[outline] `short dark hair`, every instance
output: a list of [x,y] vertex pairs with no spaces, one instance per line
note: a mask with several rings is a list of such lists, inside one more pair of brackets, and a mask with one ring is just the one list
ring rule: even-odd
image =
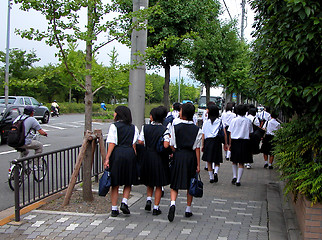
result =
[[158,106],[160,107],[153,108],[150,112],[151,117],[152,116],[153,121],[159,123],[163,123],[165,116],[166,118],[167,111],[166,113],[166,108],[162,106]]
[[132,123],[132,119],[131,112],[129,108],[125,106],[119,106],[115,108],[115,111],[117,115],[116,114],[115,121],[123,121],[125,123],[130,125]]
[[271,116],[271,117],[276,119],[277,117],[278,119],[279,113],[276,111],[272,111]]
[[191,103],[189,102],[181,105],[182,113],[182,117],[184,117],[187,119],[185,120],[191,121],[193,120],[193,116],[195,112],[195,106]]
[[245,116],[247,111],[247,106],[243,104],[240,104],[236,106],[235,109],[235,113],[241,116]]
[[216,119],[219,117],[219,109],[216,104],[212,104],[208,106],[208,117],[211,121],[212,124],[215,120]]
[[209,110],[209,106],[214,105],[216,105],[216,103],[212,101],[211,101],[207,103],[207,107]]
[[255,108],[250,108],[248,111],[249,114],[253,116],[256,116],[257,109]]
[[181,103],[175,102],[173,105],[173,110],[175,110],[180,111],[181,105]]
[[225,110],[228,111],[232,111],[235,105],[235,103],[233,102],[228,102],[226,105],[226,106]]

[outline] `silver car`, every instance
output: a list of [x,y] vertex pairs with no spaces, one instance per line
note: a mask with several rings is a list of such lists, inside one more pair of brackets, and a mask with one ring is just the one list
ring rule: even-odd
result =
[[[48,123],[49,121],[50,112],[48,108],[47,107],[42,105],[42,103],[39,103],[35,98],[26,96],[9,96],[8,99],[8,104],[12,105],[25,106],[29,105],[33,106],[35,110],[34,115],[34,116],[37,120],[41,120],[42,123]],[[4,96],[0,96],[0,105],[4,105],[5,103],[5,98]]]

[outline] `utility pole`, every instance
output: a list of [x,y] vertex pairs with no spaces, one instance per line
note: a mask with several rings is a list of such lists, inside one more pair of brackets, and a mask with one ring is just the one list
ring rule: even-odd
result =
[[[245,10],[246,0],[242,0],[241,7],[242,5],[242,9],[241,24],[241,40],[244,41],[244,32],[245,26],[244,28],[245,24],[244,25],[245,17]],[[242,103],[242,95],[239,93],[237,96],[237,102],[238,104]]]
[[7,26],[7,34],[6,51],[6,59],[5,76],[5,82],[4,86],[5,96],[5,103],[6,107],[8,103],[9,89],[9,51],[10,33],[10,14],[11,4],[11,0],[8,0],[8,9]]
[[178,88],[178,103],[180,103],[180,98],[181,84],[181,75],[180,77],[181,73],[181,66],[179,66],[179,80],[178,85],[179,83]]
[[[144,123],[145,103],[145,79],[146,69],[145,64],[140,56],[135,53],[139,52],[144,55],[147,44],[147,29],[138,30],[134,29],[131,35],[131,64],[138,63],[140,64],[135,69],[131,69],[130,71],[129,102],[129,107],[131,111],[132,115],[132,123],[140,129]],[[148,7],[148,0],[133,0],[133,10],[134,12]],[[136,18],[132,19],[135,23]]]

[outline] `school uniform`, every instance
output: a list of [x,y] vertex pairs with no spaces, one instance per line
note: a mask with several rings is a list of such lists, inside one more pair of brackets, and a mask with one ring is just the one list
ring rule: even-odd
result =
[[169,158],[168,154],[164,153],[158,153],[156,150],[157,143],[161,135],[163,135],[163,140],[169,142],[170,140],[169,135],[169,131],[166,127],[160,124],[153,122],[151,124],[142,126],[142,129],[138,140],[143,141],[145,146],[143,157],[141,164],[141,183],[147,186],[154,187],[158,187],[165,186],[169,184],[170,177],[169,162]]
[[259,146],[261,139],[258,135],[255,134],[255,130],[260,127],[260,122],[258,118],[259,117],[254,116],[250,114],[249,113],[246,117],[251,120],[253,128],[253,132],[250,135],[250,140],[251,150],[253,154],[258,154],[260,151]]
[[222,144],[221,140],[218,135],[219,131],[219,130],[222,126],[222,120],[218,117],[212,124],[210,119],[209,119],[204,123],[202,128],[202,132],[204,135],[204,146],[202,160],[208,162],[212,162],[218,165],[223,162],[222,153]]
[[111,174],[111,186],[120,186],[124,185],[126,186],[139,184],[138,183],[137,161],[135,152],[132,145],[136,143],[139,133],[137,127],[132,124],[130,126],[122,121],[119,121],[112,124],[109,129],[107,140],[108,143],[114,143],[115,146],[110,157],[109,163],[109,167]]
[[253,131],[252,122],[247,117],[238,115],[236,118],[232,119],[228,129],[231,135],[231,161],[235,164],[240,163],[238,164],[251,163],[253,162],[250,144],[250,135]]
[[233,118],[234,119],[236,116],[236,114],[230,111],[226,111],[228,112],[223,112],[221,117],[223,125],[223,126],[226,130],[227,135],[227,139],[228,141],[229,137],[230,132],[228,132],[228,128]]
[[197,159],[195,149],[200,148],[202,135],[201,129],[195,125],[194,125],[193,121],[181,120],[176,121],[172,127],[170,133],[171,133],[170,146],[174,146],[175,150],[173,158],[173,162],[170,170],[171,174],[170,183],[170,188],[175,190],[184,189],[189,189],[190,183],[190,179],[195,176],[197,167]]
[[263,126],[266,130],[266,134],[264,138],[263,139],[262,147],[261,148],[261,152],[266,155],[273,155],[272,153],[273,143],[272,143],[275,133],[279,128],[280,130],[280,123],[275,119],[271,119]]

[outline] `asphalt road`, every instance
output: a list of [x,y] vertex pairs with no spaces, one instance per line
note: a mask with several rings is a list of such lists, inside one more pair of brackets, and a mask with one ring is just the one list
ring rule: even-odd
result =
[[[41,136],[40,140],[44,145],[44,151],[42,152],[47,152],[57,150],[64,148],[81,144],[82,142],[84,130],[84,114],[70,114],[66,115],[62,115],[59,117],[50,118],[49,123],[47,124],[41,124],[42,128],[48,133],[48,137]],[[6,145],[0,145],[0,211],[8,208],[14,206],[14,192],[9,188],[8,183],[8,170],[10,167],[10,162],[16,158],[19,158],[19,154],[15,150],[10,147]],[[92,129],[102,129],[102,132],[105,138],[110,124],[108,123],[93,122]],[[30,154],[34,154],[31,151]]]

